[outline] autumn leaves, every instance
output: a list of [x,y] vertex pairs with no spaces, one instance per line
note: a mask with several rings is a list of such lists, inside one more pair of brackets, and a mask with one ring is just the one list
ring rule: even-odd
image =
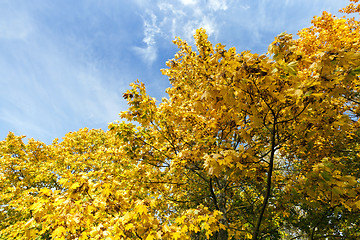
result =
[[[159,103],[147,94],[144,84],[137,80],[124,95],[130,107],[120,115],[126,122],[111,122],[108,131],[83,129],[66,135],[61,141],[55,140],[50,146],[30,139],[27,143],[11,133],[0,145],[0,239],[222,239],[253,239],[320,238],[325,236],[344,237],[355,240],[359,237],[360,191],[359,79],[360,59],[359,51],[360,25],[356,19],[337,18],[325,12],[322,16],[313,18],[313,26],[299,31],[299,39],[294,40],[290,34],[280,34],[270,46],[267,57],[246,51],[238,54],[234,48],[225,49],[220,43],[213,47],[204,30],[200,29],[195,34],[196,50],[179,38],[174,41],[180,50],[161,72],[168,76],[172,85],[167,91],[169,97]],[[358,12],[358,5],[351,5],[345,12]]]

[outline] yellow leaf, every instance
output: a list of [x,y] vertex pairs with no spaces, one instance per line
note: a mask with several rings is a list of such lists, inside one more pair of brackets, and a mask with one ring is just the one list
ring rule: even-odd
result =
[[360,200],[355,203],[355,204],[358,209],[360,209]]
[[52,232],[52,237],[57,237],[55,238],[63,236],[66,232],[66,229],[62,226],[58,227]]
[[237,161],[236,166],[239,170],[241,170],[245,167],[242,166],[244,165],[239,162],[238,163]]
[[181,239],[181,233],[179,232],[174,232],[172,235],[173,239],[178,240],[176,239]]
[[36,231],[33,229],[26,229],[25,231],[25,235],[26,239],[34,239],[35,236],[36,238]]
[[68,182],[68,179],[64,178],[62,178],[59,180],[57,181],[61,184],[65,184],[64,183]]
[[53,192],[49,189],[47,188],[43,188],[39,191],[42,193],[47,196],[51,195],[52,193]]
[[158,239],[162,239],[162,232],[160,231],[159,230],[156,234],[156,235]]
[[145,240],[152,240],[156,238],[151,234],[147,236]]
[[131,223],[130,223],[125,226],[125,230],[129,230],[133,228],[135,226]]
[[163,224],[163,228],[162,226],[164,232],[166,233],[170,231],[170,229],[166,223],[164,226]]
[[71,189],[77,189],[80,185],[80,183],[78,182],[76,182],[72,184],[70,188]]
[[136,210],[137,208],[137,211],[140,215],[144,213],[147,213],[147,207],[146,206],[141,204],[142,205],[137,205]]

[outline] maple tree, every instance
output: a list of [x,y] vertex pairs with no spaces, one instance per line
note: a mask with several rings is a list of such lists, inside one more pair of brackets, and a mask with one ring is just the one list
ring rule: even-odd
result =
[[[319,17],[314,17],[312,26],[301,30],[297,39],[286,33],[280,34],[269,47],[268,55],[258,55],[247,51],[239,53],[233,48],[226,50],[224,45],[218,43],[214,48],[203,29],[199,29],[195,35],[196,51],[185,41],[178,38],[174,41],[180,50],[162,71],[169,79],[172,86],[167,90],[168,97],[159,103],[147,94],[144,84],[137,80],[124,95],[129,104],[129,109],[120,115],[126,122],[111,122],[108,131],[83,129],[69,133],[61,141],[57,140],[48,145],[31,139],[24,143],[23,138],[10,133],[0,144],[0,239],[253,239],[314,239],[327,238],[358,239],[360,235],[360,131],[359,127],[360,103],[360,23],[354,18],[338,18],[326,12]],[[353,0],[342,12],[359,14],[358,0]]]

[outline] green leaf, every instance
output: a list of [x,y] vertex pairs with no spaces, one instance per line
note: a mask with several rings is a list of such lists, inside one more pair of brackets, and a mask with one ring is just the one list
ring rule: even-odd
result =
[[323,172],[321,172],[321,174],[322,178],[326,181],[330,181],[332,178],[331,174],[329,172],[325,171]]

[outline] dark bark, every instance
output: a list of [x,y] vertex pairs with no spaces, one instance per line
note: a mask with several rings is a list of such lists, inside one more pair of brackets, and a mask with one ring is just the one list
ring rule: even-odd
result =
[[[226,208],[226,198],[225,193],[222,193],[217,196],[216,195],[214,192],[213,184],[213,180],[214,179],[210,178],[209,184],[211,195],[212,196],[215,207],[218,211],[222,212],[223,216],[221,220],[220,219],[220,223],[226,226],[228,225],[227,216],[226,218],[227,213]],[[219,231],[214,234],[215,235],[217,240],[227,240],[228,238],[228,233],[226,229],[220,229]],[[220,188],[220,184],[218,182],[218,184]]]
[[267,175],[267,180],[266,191],[263,202],[257,222],[256,226],[254,230],[252,240],[257,240],[259,236],[261,223],[263,219],[264,213],[268,204],[269,199],[271,194],[271,189],[272,177],[273,169],[274,159],[276,148],[276,123],[277,125],[276,117],[274,117],[274,121],[273,126],[271,133],[271,150],[269,163],[269,167]]

